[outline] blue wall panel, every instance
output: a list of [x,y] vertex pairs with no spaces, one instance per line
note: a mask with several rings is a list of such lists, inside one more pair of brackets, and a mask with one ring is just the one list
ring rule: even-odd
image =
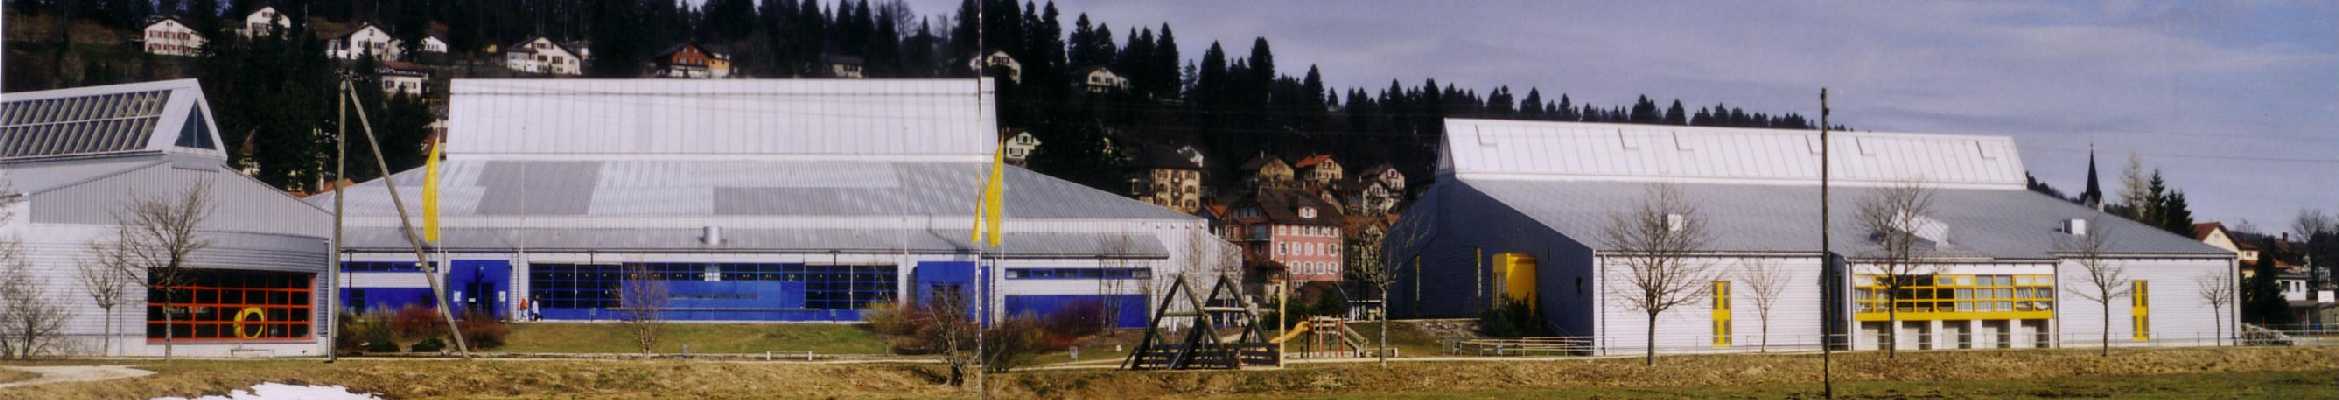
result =
[[1144,327],[1148,324],[1146,295],[1007,295],[1004,300],[1004,309],[1009,316],[1018,316],[1030,314],[1043,319],[1069,306],[1080,303],[1094,303],[1101,306],[1113,301],[1115,325],[1124,328]]
[[506,260],[454,260],[447,276],[448,297],[452,300],[453,310],[459,315],[466,312],[484,311],[497,318],[506,317],[514,296],[510,293],[511,275],[511,264]]
[[435,306],[431,301],[430,290],[426,288],[342,288],[340,292],[338,303],[343,309],[357,311],[380,310],[386,312],[390,312],[407,305],[417,305],[426,307]]

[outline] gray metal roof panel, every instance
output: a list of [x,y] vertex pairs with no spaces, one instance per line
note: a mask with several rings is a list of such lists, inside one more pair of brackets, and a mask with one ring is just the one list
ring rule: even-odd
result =
[[[742,216],[969,216],[988,164],[964,162],[721,161],[498,161],[457,159],[442,163],[442,216],[648,216],[671,217]],[[1011,166],[1005,171],[1008,218],[1094,218],[1191,219],[1195,217]],[[351,216],[395,216],[386,193],[377,179],[350,187]],[[413,209],[418,209],[422,170],[400,172],[392,178]],[[312,204],[331,205],[331,193],[310,198]]]
[[[623,252],[629,251],[660,252],[682,251],[703,252],[808,253],[842,252],[865,253],[971,253],[977,250],[968,240],[968,230],[806,228],[802,229],[725,229],[721,245],[707,245],[700,240],[704,232],[698,229],[674,228],[569,229],[563,228],[443,228],[442,239],[451,251],[485,250],[492,251],[518,250],[544,252],[570,251]],[[984,251],[1013,256],[1075,256],[1080,257],[1113,256],[1124,258],[1165,258],[1170,254],[1160,241],[1140,233],[1093,233],[1009,232],[1003,239],[1009,245]],[[347,230],[345,246],[354,251],[402,252],[412,249],[397,227],[360,227]]]
[[[2065,219],[2082,218],[2106,233],[2112,253],[2218,256],[2231,254],[2188,238],[2088,208],[2025,191],[1935,189],[1934,211],[1926,216],[1949,225],[1949,243],[1938,256],[1974,256],[2007,259],[2048,259],[2068,235],[2060,231]],[[1818,187],[1795,185],[1718,184],[1676,184],[1707,222],[1713,236],[1709,250],[1739,252],[1816,252],[1818,247]],[[1464,178],[1460,182],[1594,249],[1604,249],[1600,234],[1611,215],[1636,207],[1652,184],[1624,182],[1582,182]],[[1877,251],[1855,219],[1859,202],[1880,190],[1872,187],[1838,187],[1832,192],[1831,235],[1839,253],[1857,257]]]
[[11,193],[38,193],[65,187],[168,162],[165,158],[157,156],[117,157],[39,162],[10,163],[0,164],[0,185],[0,192]]

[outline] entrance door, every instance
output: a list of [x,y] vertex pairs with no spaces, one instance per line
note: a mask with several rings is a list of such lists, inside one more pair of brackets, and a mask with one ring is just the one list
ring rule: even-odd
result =
[[448,295],[453,302],[449,303],[458,315],[469,312],[483,312],[492,317],[500,319],[506,318],[513,296],[510,292],[511,268],[508,260],[455,260],[448,271],[447,282],[449,290]]

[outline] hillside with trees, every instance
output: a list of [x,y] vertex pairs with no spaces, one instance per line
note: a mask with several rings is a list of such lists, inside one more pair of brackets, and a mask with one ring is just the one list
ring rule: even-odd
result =
[[[523,76],[497,67],[495,49],[537,36],[590,47],[587,77],[644,77],[650,56],[677,43],[698,42],[732,57],[736,76],[763,78],[822,77],[830,59],[858,59],[868,77],[966,77],[976,54],[1006,53],[1021,68],[989,67],[986,74],[997,77],[1002,128],[1033,133],[1043,143],[1028,163],[1037,171],[1114,192],[1128,190],[1128,156],[1143,146],[1193,145],[1207,153],[1213,186],[1230,187],[1237,164],[1262,153],[1289,158],[1326,153],[1357,169],[1388,162],[1413,179],[1428,179],[1445,117],[1811,129],[1816,122],[1795,113],[1750,112],[1727,104],[1704,105],[1644,96],[1610,106],[1536,88],[1465,89],[1434,80],[1339,87],[1326,78],[1334,68],[1276,59],[1269,38],[1210,43],[1200,55],[1181,53],[1180,37],[1168,24],[1148,22],[1119,25],[1060,10],[1052,3],[967,0],[948,13],[921,15],[901,1],[708,0],[695,9],[681,0],[225,0],[8,0],[10,22],[72,20],[130,38],[152,17],[176,17],[215,40],[193,61],[139,54],[132,44],[58,46],[74,39],[9,32],[9,58],[57,68],[8,68],[10,91],[183,77],[200,77],[216,105],[224,139],[249,146],[234,162],[254,167],[265,181],[296,191],[313,189],[328,159],[337,77],[376,80],[375,66],[325,57],[319,32],[371,22],[412,46],[424,34],[441,35],[452,51],[443,59],[411,59],[434,69],[433,86],[450,77]],[[407,99],[368,91],[369,110],[395,153],[392,169],[417,167],[431,107],[444,99]],[[294,29],[242,41],[230,29],[250,11],[274,5],[293,19]],[[1097,67],[1128,79],[1125,87],[1093,92],[1085,86],[1087,72]],[[380,173],[356,161],[351,178],[363,181]]]

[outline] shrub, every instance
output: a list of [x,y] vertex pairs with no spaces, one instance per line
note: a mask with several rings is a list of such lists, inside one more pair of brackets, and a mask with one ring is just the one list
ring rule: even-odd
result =
[[461,331],[468,345],[474,350],[481,350],[498,348],[505,344],[506,337],[511,332],[507,324],[484,313],[474,312],[465,314],[458,322]]
[[337,319],[338,333],[335,337],[335,348],[339,351],[395,352],[400,350],[392,332],[389,315],[379,312],[354,313],[342,312]]
[[913,310],[898,303],[892,302],[871,302],[861,312],[862,319],[868,323],[872,331],[884,335],[912,335],[918,330],[911,314]]
[[445,332],[445,319],[433,308],[410,304],[393,313],[390,320],[390,330],[396,340],[402,343],[414,343],[427,339],[437,338]]
[[983,353],[985,370],[995,372],[1004,372],[1013,368],[1029,364],[1041,352],[1050,350],[1045,331],[1039,320],[1029,315],[1019,315],[996,324],[985,333]]
[[1548,336],[1541,318],[1522,302],[1504,300],[1499,302],[1492,308],[1481,313],[1480,318],[1480,332],[1489,337],[1523,337]]
[[334,349],[338,352],[348,352],[360,350],[365,341],[356,333],[365,322],[359,319],[363,318],[358,314],[347,311],[342,311],[335,314]]
[[410,351],[417,352],[437,352],[445,349],[446,344],[438,338],[432,337],[420,341],[414,344],[410,347]]
[[1102,303],[1094,301],[1081,301],[1068,304],[1045,318],[1042,325],[1046,333],[1059,347],[1077,339],[1095,335],[1103,331],[1105,309]]

